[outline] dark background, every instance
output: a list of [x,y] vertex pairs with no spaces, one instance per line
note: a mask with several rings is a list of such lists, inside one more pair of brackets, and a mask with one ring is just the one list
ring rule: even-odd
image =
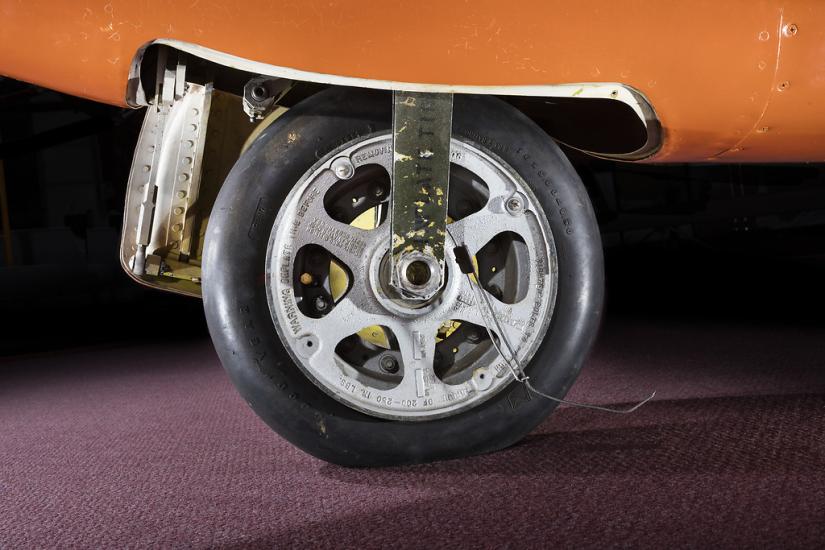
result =
[[[593,198],[603,231],[608,275],[608,315],[615,316],[728,320],[740,323],[818,323],[823,301],[825,234],[825,165],[700,165],[650,166],[599,161],[569,152]],[[3,318],[0,355],[116,342],[203,337],[206,333],[200,301],[144,288],[131,280],[119,266],[118,249],[126,180],[143,112],[100,105],[7,79],[0,79],[0,146],[11,230],[11,262],[0,256],[0,309]]]

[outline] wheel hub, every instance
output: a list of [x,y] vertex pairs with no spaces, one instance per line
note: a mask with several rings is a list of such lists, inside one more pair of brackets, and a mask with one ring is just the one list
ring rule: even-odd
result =
[[[298,182],[282,206],[272,230],[267,257],[267,295],[277,333],[299,367],[321,389],[347,406],[371,415],[399,420],[424,420],[457,414],[480,404],[507,386],[511,379],[490,338],[499,338],[477,301],[478,292],[488,292],[500,327],[517,346],[521,363],[526,365],[538,346],[551,318],[557,288],[554,244],[545,215],[525,182],[491,155],[457,139],[452,139],[448,228],[458,241],[467,245],[479,276],[468,278],[456,269],[455,257],[448,241],[443,282],[439,281],[428,257],[412,252],[396,264],[396,274],[408,287],[433,293],[426,301],[413,299],[391,284],[390,234],[386,211],[390,195],[388,172],[392,169],[391,136],[387,133],[344,146],[315,165]],[[352,170],[343,175],[339,167],[351,164]],[[513,209],[514,196],[521,202]]]

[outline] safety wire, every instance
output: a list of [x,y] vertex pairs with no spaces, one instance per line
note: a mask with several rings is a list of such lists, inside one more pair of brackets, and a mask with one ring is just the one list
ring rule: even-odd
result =
[[[517,354],[510,342],[506,332],[502,328],[489,297],[486,292],[479,288],[481,279],[467,248],[464,243],[459,244],[447,226],[447,233],[453,244],[455,257],[460,269],[468,279],[483,319],[485,319],[485,328],[493,345],[506,364],[515,380],[523,384],[528,390],[537,395],[556,402],[576,407],[618,414],[628,414],[634,412],[655,397],[656,391],[652,392],[648,397],[627,409],[619,409],[591,404],[571,401],[550,395],[540,391],[533,386],[529,377],[518,362]],[[490,326],[490,319],[495,325],[496,329],[507,350],[505,354]],[[472,281],[471,274],[475,276],[477,284]],[[486,313],[481,305],[482,301],[486,309]]]

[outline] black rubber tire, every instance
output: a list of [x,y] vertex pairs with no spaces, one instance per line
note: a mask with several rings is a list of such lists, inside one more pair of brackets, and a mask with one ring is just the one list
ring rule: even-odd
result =
[[[265,291],[265,253],[274,220],[290,189],[314,163],[342,145],[354,139],[391,128],[391,94],[384,92],[332,87],[303,101],[266,129],[234,166],[219,194],[209,221],[204,257],[203,299],[209,330],[219,356],[233,383],[255,412],[274,430],[304,451],[327,461],[347,466],[373,466],[418,463],[500,450],[520,440],[552,411],[556,403],[530,395],[522,385],[513,383],[491,399],[464,413],[432,421],[400,422],[376,418],[356,411],[332,399],[312,383],[293,362],[273,327]],[[547,213],[558,253],[559,285],[554,315],[547,334],[527,370],[537,389],[563,397],[575,379],[596,336],[604,299],[603,260],[599,231],[587,193],[574,169],[556,144],[528,118],[508,104],[491,96],[455,96],[453,134],[497,155],[518,172],[530,186]]]

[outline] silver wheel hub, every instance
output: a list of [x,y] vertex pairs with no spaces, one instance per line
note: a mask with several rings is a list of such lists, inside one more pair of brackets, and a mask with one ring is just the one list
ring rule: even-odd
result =
[[[348,144],[315,165],[300,180],[282,205],[271,234],[267,256],[267,295],[277,333],[296,363],[318,387],[347,406],[374,416],[399,420],[423,420],[453,415],[479,405],[513,381],[487,332],[478,292],[489,293],[500,325],[517,351],[520,364],[528,364],[540,343],[551,318],[557,287],[556,251],[547,220],[532,192],[521,178],[495,157],[455,138],[451,143],[450,233],[468,248],[480,276],[469,279],[459,271],[448,238],[445,282],[427,302],[408,301],[391,289],[388,257],[390,233],[386,210],[389,204],[389,172],[392,168],[392,149],[390,133]],[[409,285],[433,285],[425,258],[410,257],[398,266]]]

